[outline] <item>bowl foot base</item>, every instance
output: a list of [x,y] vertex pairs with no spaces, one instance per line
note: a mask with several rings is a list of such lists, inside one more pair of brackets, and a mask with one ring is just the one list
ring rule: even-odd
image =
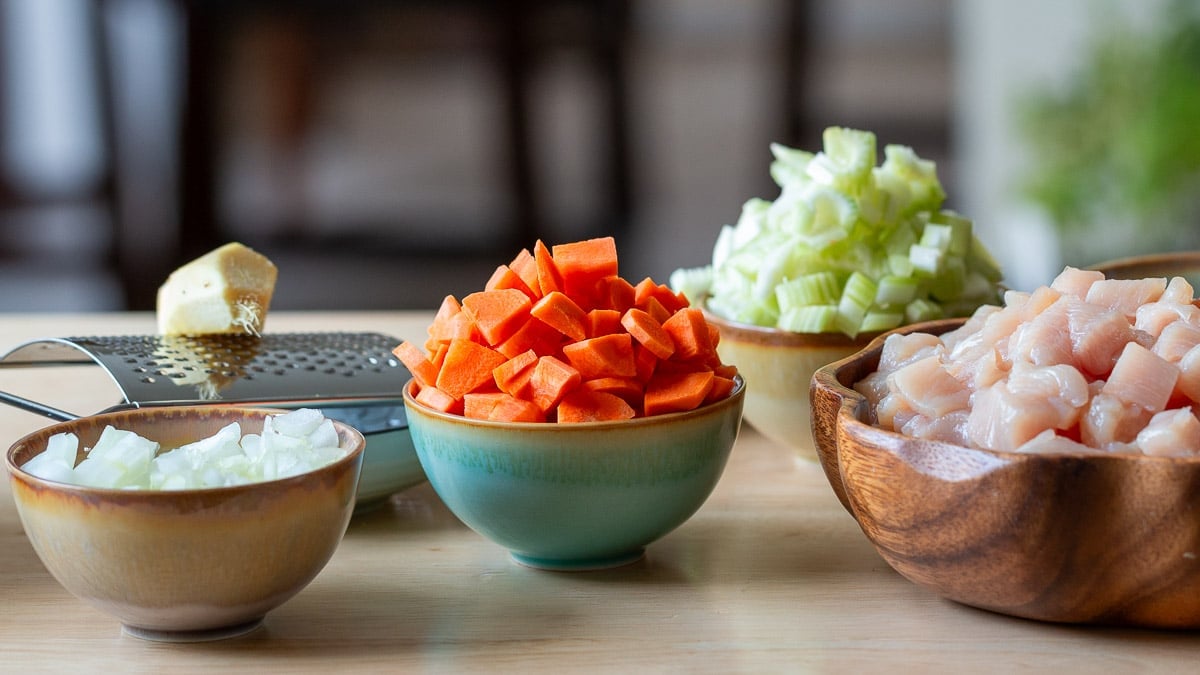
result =
[[159,630],[127,625],[123,625],[122,629],[125,634],[148,641],[181,643],[188,642],[204,642],[228,639],[248,634],[262,626],[263,618],[259,617],[250,621],[230,626],[200,630]]
[[573,559],[559,559],[535,557],[510,552],[510,557],[517,563],[527,567],[538,569],[554,571],[594,571],[614,568],[632,564],[642,559],[645,555],[645,549],[640,547],[633,550],[612,556],[597,558]]

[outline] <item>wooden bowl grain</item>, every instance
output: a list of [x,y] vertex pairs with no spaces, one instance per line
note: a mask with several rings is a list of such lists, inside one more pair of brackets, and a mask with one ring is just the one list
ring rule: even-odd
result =
[[[1200,462],[1197,458],[1086,454],[1037,455],[990,451],[915,439],[872,426],[868,402],[850,387],[877,367],[884,339],[884,335],[860,352],[816,371],[811,386],[813,432],[820,462],[835,493],[886,562],[907,579],[953,601],[1009,615],[1052,622],[1188,629],[1200,628]],[[909,326],[899,331],[941,334],[961,325],[961,318]]]

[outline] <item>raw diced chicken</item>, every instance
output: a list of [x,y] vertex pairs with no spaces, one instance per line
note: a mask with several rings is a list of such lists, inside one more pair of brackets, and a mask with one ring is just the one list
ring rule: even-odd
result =
[[1154,353],[1169,362],[1178,363],[1188,351],[1200,343],[1200,325],[1181,319],[1171,323],[1164,328],[1152,348]]
[[1166,278],[1148,278],[1144,279],[1106,279],[1094,282],[1088,290],[1086,301],[1093,304],[1098,304],[1118,311],[1132,319],[1140,305],[1159,300],[1165,290],[1167,283]]
[[969,439],[978,446],[1001,450],[1014,450],[1047,429],[1068,429],[1075,425],[1088,402],[1089,386],[1082,375],[1070,366],[1026,367],[1015,369],[1009,379],[977,392],[973,398],[966,432]]
[[1181,320],[1194,323],[1200,314],[1200,309],[1189,303],[1179,303],[1169,302],[1161,301],[1146,304],[1136,310],[1134,326],[1139,330],[1143,331],[1157,338],[1165,327],[1177,321]]
[[1063,297],[1045,309],[1035,317],[1017,327],[1009,338],[1008,345],[1008,356],[1011,361],[1039,365],[1074,364],[1074,352],[1068,318],[1068,307],[1073,299],[1076,304],[1078,299]]
[[1193,455],[1200,454],[1200,422],[1190,409],[1174,409],[1160,412],[1154,415],[1149,422],[1136,436],[1136,443],[1142,452],[1148,455],[1170,456],[1175,455]]
[[966,428],[968,420],[968,412],[964,410],[958,410],[945,415],[933,418],[917,415],[909,419],[899,430],[902,434],[915,438],[938,440],[962,445],[967,444]]
[[983,306],[959,328],[939,337],[917,334],[888,338],[878,370],[855,385],[872,403],[877,424],[915,438],[939,440],[971,447],[1034,453],[1069,453],[1092,452],[1200,455],[1200,308],[1193,288],[1183,277],[1130,280],[1105,279],[1099,272],[1067,268],[1050,285],[1031,292],[1007,291],[1004,306]]
[[929,356],[913,362],[895,371],[888,379],[890,391],[907,399],[909,406],[919,414],[929,417],[938,417],[968,406],[970,394],[969,390],[942,367],[940,359],[936,356]]
[[1080,420],[1080,441],[1090,446],[1102,449],[1109,449],[1114,444],[1129,443],[1135,440],[1137,434],[1148,422],[1152,416],[1152,412],[1133,404],[1124,402],[1114,396],[1102,393],[1093,397],[1087,409]]
[[1049,286],[1065,295],[1071,295],[1081,300],[1086,299],[1088,290],[1094,282],[1105,279],[1104,273],[1093,270],[1083,270],[1067,266]]
[[1191,304],[1195,299],[1193,286],[1183,277],[1176,276],[1170,280],[1165,291],[1160,299],[1163,302],[1169,302],[1183,304]]
[[1060,435],[1055,431],[1048,429],[1016,448],[1016,452],[1032,454],[1065,453],[1097,453],[1101,451],[1067,437]]
[[1113,396],[1126,403],[1133,404],[1153,413],[1164,409],[1175,387],[1179,374],[1179,368],[1138,344],[1132,342],[1126,345],[1103,388],[1101,393]]
[[1180,372],[1176,387],[1180,392],[1194,403],[1200,404],[1200,346],[1191,348],[1180,360],[1178,366]]
[[1075,361],[1084,372],[1094,377],[1106,377],[1111,371],[1126,344],[1134,340],[1134,330],[1123,314],[1108,308],[1088,303],[1076,303],[1069,306],[1068,316],[1072,342],[1074,346]]

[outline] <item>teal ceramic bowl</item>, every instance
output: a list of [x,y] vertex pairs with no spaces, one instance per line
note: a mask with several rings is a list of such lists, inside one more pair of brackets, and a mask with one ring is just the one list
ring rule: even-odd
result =
[[557,570],[585,570],[609,568],[634,562],[644,555],[645,547],[681,525],[703,505],[721,476],[739,430],[746,386],[740,376],[731,396],[692,411],[624,421],[571,424],[489,422],[438,412],[414,401],[411,381],[403,393],[416,454],[435,492],[461,521],[483,536],[508,549],[514,561],[532,567]]

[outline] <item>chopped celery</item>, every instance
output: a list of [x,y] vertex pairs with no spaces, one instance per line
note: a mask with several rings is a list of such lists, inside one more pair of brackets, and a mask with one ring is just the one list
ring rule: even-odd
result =
[[722,227],[716,239],[710,266],[681,270],[671,275],[670,286],[695,300],[704,299],[708,310],[732,320],[802,332],[840,331],[852,335],[897,321],[905,322],[942,316],[970,314],[980,304],[998,302],[1001,269],[974,234],[971,220],[941,207],[945,197],[934,163],[919,157],[910,147],[895,145],[884,146],[884,160],[878,167],[876,136],[870,132],[833,127],[824,130],[822,151],[813,153],[772,143],[770,173],[781,189],[775,201],[756,198],[745,201],[736,224]]
[[864,333],[884,331],[898,327],[904,323],[905,316],[905,312],[885,312],[873,311],[867,313],[860,325],[859,331]]
[[786,330],[802,333],[814,333],[833,332],[837,327],[838,309],[836,305],[809,305],[807,306],[794,307],[780,315],[777,327]]
[[916,297],[920,284],[918,280],[912,277],[892,274],[885,276],[879,280],[875,298],[875,306],[906,305]]
[[782,314],[786,314],[793,308],[808,305],[835,305],[841,297],[841,285],[836,273],[829,271],[824,271],[806,275],[783,282],[776,289],[777,300]]

